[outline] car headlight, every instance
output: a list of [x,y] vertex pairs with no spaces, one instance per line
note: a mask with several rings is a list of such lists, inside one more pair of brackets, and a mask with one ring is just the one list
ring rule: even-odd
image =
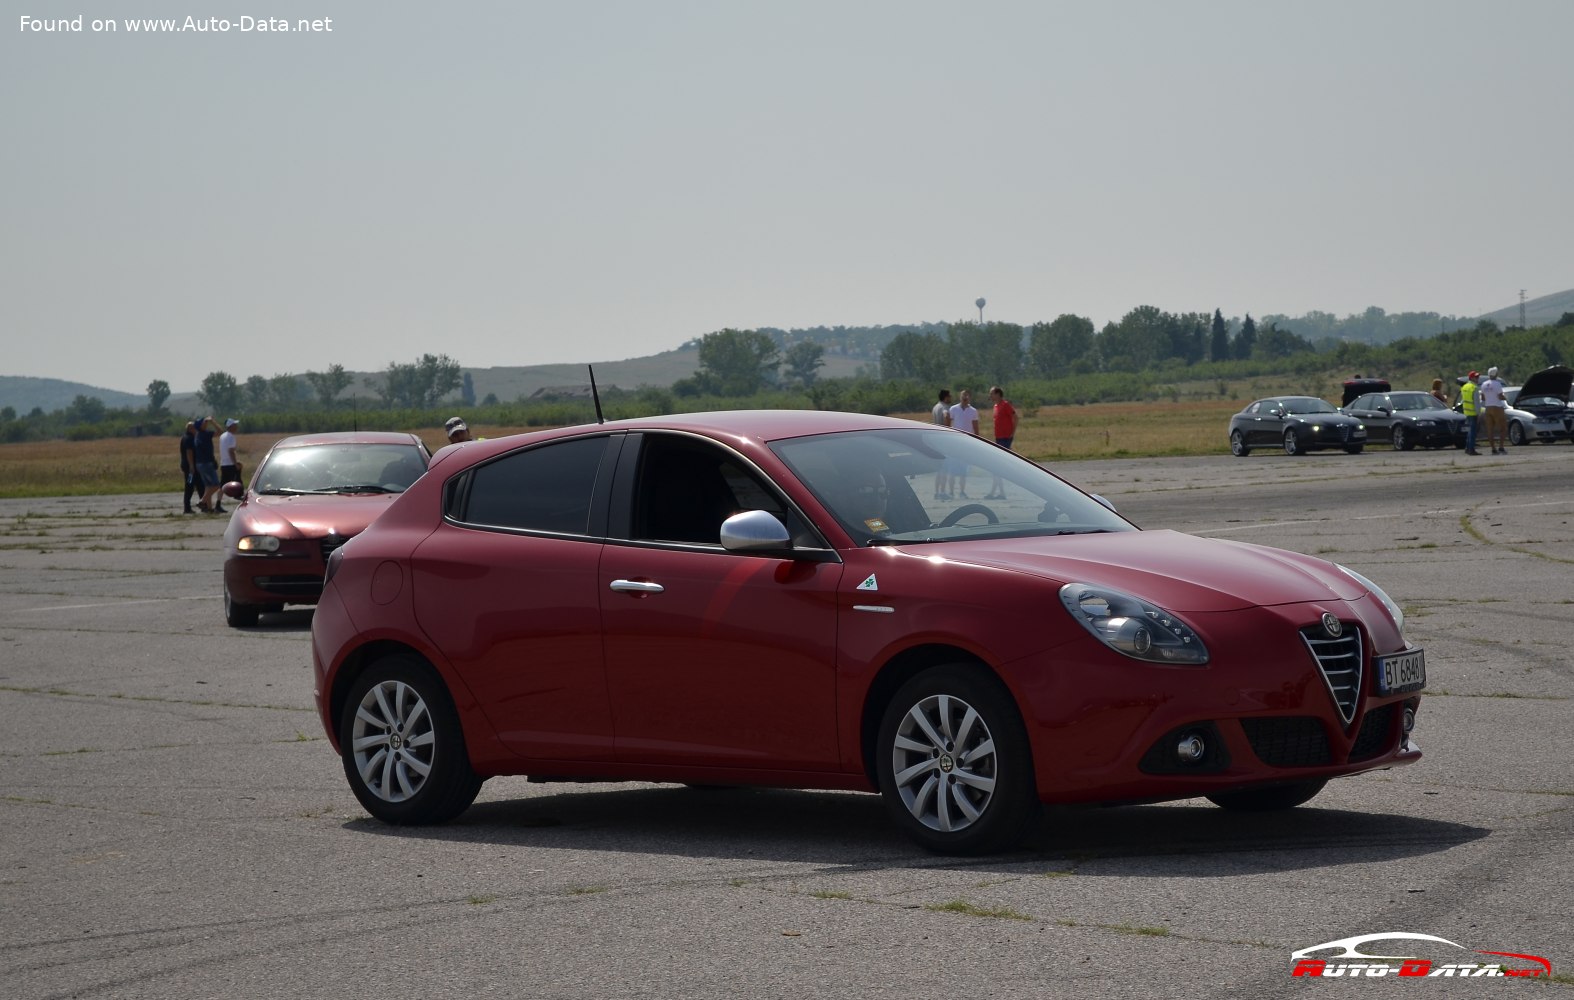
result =
[[1396,603],[1377,585],[1363,575],[1343,565],[1335,564],[1337,568],[1349,576],[1368,590],[1387,609],[1403,639],[1404,617],[1403,613]]
[[240,538],[237,542],[237,550],[242,553],[269,553],[278,551],[280,547],[280,538],[270,535],[248,535]]
[[1075,582],[1066,584],[1059,592],[1062,602],[1070,614],[1096,637],[1116,651],[1134,659],[1155,663],[1199,665],[1209,662],[1207,650],[1193,629],[1168,611],[1128,594],[1102,586]]

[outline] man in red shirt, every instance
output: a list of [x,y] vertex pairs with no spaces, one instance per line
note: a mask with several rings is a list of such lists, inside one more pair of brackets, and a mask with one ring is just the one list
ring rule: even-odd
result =
[[[1004,397],[1003,390],[997,384],[988,391],[993,404],[993,433],[996,444],[1010,451],[1014,439],[1017,422],[1017,413],[1012,403]],[[985,499],[1005,499],[1003,483],[999,476],[995,476],[990,493],[986,495]]]

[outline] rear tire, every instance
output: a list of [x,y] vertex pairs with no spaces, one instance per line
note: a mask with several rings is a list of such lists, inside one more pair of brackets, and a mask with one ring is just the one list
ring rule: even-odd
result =
[[885,709],[875,748],[879,784],[888,812],[896,824],[924,848],[941,854],[974,855],[1004,850],[1016,844],[1040,812],[1029,741],[1018,708],[1002,683],[979,666],[960,663],[934,667],[913,677],[898,690]]
[[1250,453],[1250,447],[1245,443],[1243,435],[1238,429],[1230,433],[1230,443],[1231,453],[1237,457],[1247,457]]
[[1303,804],[1319,794],[1326,784],[1326,780],[1313,780],[1295,783],[1206,796],[1211,801],[1224,809],[1255,812],[1284,810]]
[[367,668],[355,681],[344,704],[339,725],[341,755],[346,776],[360,804],[375,818],[394,825],[442,824],[463,812],[475,799],[483,781],[471,768],[457,711],[440,676],[426,663],[406,653],[382,658]]

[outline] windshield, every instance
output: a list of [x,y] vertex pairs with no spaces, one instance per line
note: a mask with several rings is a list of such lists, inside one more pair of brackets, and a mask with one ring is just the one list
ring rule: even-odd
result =
[[1323,399],[1310,397],[1293,397],[1284,399],[1282,403],[1285,412],[1292,414],[1336,413],[1338,411],[1332,405]]
[[949,430],[916,428],[837,433],[775,442],[771,448],[861,546],[1138,530],[1098,501],[1022,457],[972,435]]
[[263,494],[330,493],[399,493],[410,487],[426,470],[426,456],[415,444],[366,444],[336,443],[275,449],[253,481],[253,490]]
[[1395,411],[1428,410],[1445,410],[1449,407],[1429,393],[1409,393],[1405,394],[1396,394],[1390,397]]

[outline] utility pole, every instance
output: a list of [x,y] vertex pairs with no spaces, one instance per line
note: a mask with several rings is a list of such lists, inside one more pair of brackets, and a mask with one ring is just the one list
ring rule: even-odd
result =
[[1527,329],[1526,310],[1526,289],[1521,289],[1519,293],[1519,325],[1521,329]]

